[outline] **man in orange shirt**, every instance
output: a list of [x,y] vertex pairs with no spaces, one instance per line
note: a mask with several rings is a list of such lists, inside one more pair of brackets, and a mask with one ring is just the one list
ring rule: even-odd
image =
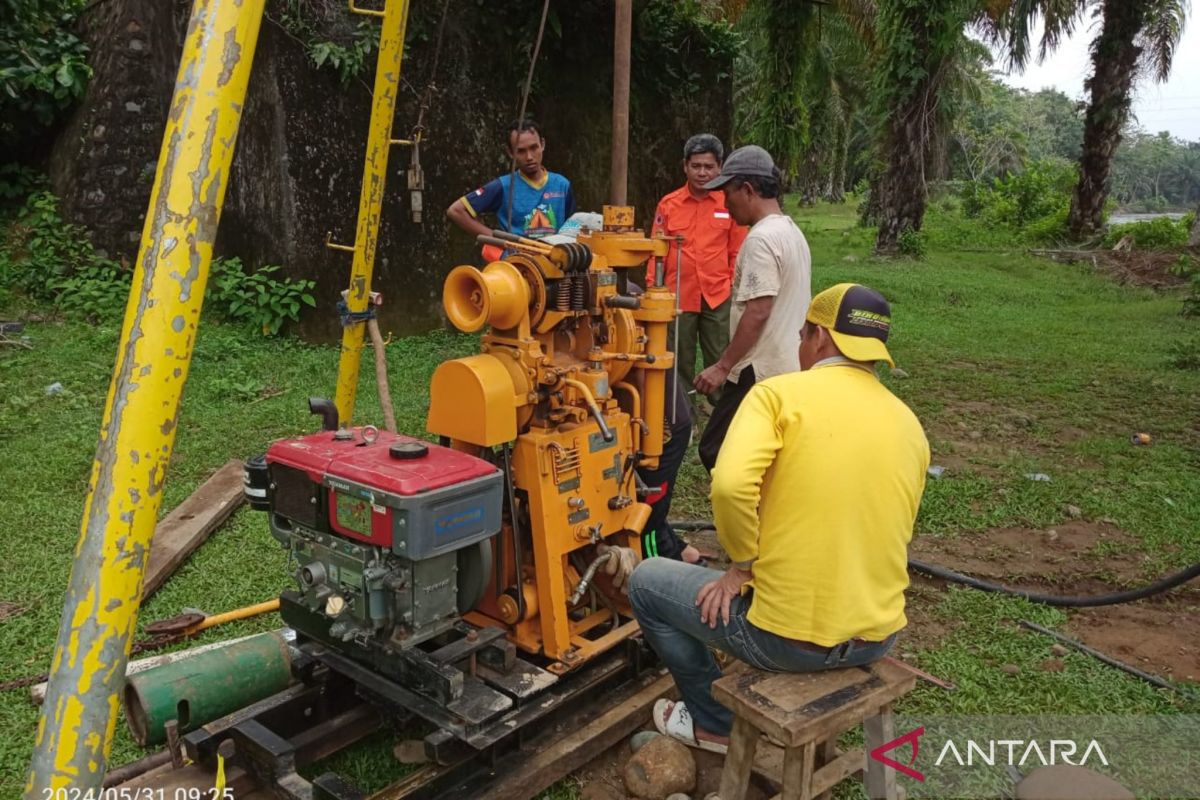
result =
[[[677,362],[679,374],[686,386],[692,386],[695,375],[696,351],[698,340],[706,369],[718,360],[729,342],[730,297],[735,260],[748,229],[734,223],[726,207],[723,191],[705,189],[704,185],[719,175],[723,160],[723,146],[718,138],[710,134],[696,134],[685,142],[683,166],[686,182],[684,186],[666,195],[657,206],[653,229],[654,235],[683,236],[679,305],[681,312],[675,324],[679,325]],[[665,283],[673,291],[676,285],[677,245],[673,242],[665,263]],[[647,283],[653,279],[653,265],[648,265]],[[715,403],[716,391],[708,398]]]

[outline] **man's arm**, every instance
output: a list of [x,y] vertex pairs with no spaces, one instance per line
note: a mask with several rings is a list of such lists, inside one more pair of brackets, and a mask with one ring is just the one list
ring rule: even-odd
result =
[[731,424],[712,474],[711,500],[718,539],[736,566],[745,568],[759,556],[759,509],[763,479],[782,445],[782,432],[778,423],[780,400],[773,390],[760,384],[752,388],[740,405]]
[[469,208],[464,198],[457,198],[446,211],[446,217],[459,228],[472,236],[485,235],[491,235],[491,229],[485,225],[472,213],[473,209]]
[[733,224],[730,229],[728,240],[728,259],[729,273],[731,280],[735,270],[737,256],[749,232],[749,227]]
[[502,200],[503,190],[500,179],[494,179],[478,189],[457,199],[446,211],[447,218],[462,230],[473,236],[490,235],[492,230],[477,218],[480,214],[498,211]]
[[696,377],[694,384],[696,389],[703,394],[709,394],[722,385],[732,369],[751,349],[758,340],[772,311],[775,300],[774,294],[749,300],[732,338],[719,360]]
[[573,189],[569,181],[567,183],[566,195],[564,204],[565,206],[565,218],[561,221],[564,223],[577,212],[576,201],[573,194]]

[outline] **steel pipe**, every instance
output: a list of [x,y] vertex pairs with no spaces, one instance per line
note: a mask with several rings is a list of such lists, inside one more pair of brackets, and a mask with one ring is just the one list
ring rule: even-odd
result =
[[126,311],[53,660],[47,694],[40,716],[25,798],[40,800],[66,789],[99,792],[107,764],[143,587],[144,572],[162,499],[162,488],[173,448],[182,391],[188,373],[220,215],[264,7],[264,0],[196,0],[184,45]]

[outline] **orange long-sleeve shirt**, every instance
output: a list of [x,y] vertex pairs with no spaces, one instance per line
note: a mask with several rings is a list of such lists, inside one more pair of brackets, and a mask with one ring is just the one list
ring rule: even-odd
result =
[[[686,185],[662,198],[658,205],[652,230],[654,235],[683,236],[682,278],[680,284],[680,309],[686,312],[700,312],[702,298],[714,309],[729,298],[737,253],[748,232],[746,228],[735,224],[726,208],[723,192],[719,190],[710,191],[703,199],[694,198]],[[665,284],[674,290],[677,258],[676,244],[672,243],[665,262]],[[647,269],[647,283],[652,282],[654,269],[652,260]]]

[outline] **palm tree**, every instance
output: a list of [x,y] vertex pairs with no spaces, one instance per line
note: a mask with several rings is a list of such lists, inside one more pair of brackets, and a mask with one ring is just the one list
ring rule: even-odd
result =
[[[790,187],[799,191],[803,203],[811,203],[823,197],[840,202],[843,197],[852,118],[856,108],[864,101],[870,33],[852,26],[841,10],[810,0],[749,0],[739,3],[726,1],[726,14],[737,21],[747,43],[738,64],[735,86],[737,139],[756,142],[773,154]],[[868,0],[853,0],[862,6]]]
[[809,142],[814,109],[823,99],[808,91],[808,75],[818,33],[818,6],[810,2],[781,2],[777,0],[750,0],[740,9],[738,25],[747,35],[747,44],[737,65],[735,84],[735,126],[738,140],[754,142],[768,150],[783,173],[787,185],[800,175],[805,148]]
[[1041,45],[1041,55],[1070,33],[1088,11],[1101,18],[1101,29],[1091,46],[1092,73],[1084,84],[1090,99],[1086,113],[1079,177],[1067,223],[1073,239],[1085,239],[1096,233],[1103,224],[1103,210],[1108,194],[1108,180],[1113,160],[1131,104],[1131,91],[1139,72],[1149,73],[1160,82],[1168,78],[1175,50],[1183,30],[1189,5],[1188,0],[1017,0],[1026,13],[1011,15],[1000,25],[1010,42],[1010,54],[1014,66],[1023,67],[1028,60],[1030,39],[1029,22],[1032,13],[1045,16],[1045,32]]
[[938,131],[944,124],[940,109],[963,52],[970,49],[965,32],[969,23],[986,19],[990,3],[967,0],[878,0],[876,19],[877,48],[873,92],[874,117],[882,122],[879,135],[882,172],[872,186],[872,209],[879,226],[875,250],[881,254],[897,253],[904,233],[921,230],[926,204],[926,165]]

